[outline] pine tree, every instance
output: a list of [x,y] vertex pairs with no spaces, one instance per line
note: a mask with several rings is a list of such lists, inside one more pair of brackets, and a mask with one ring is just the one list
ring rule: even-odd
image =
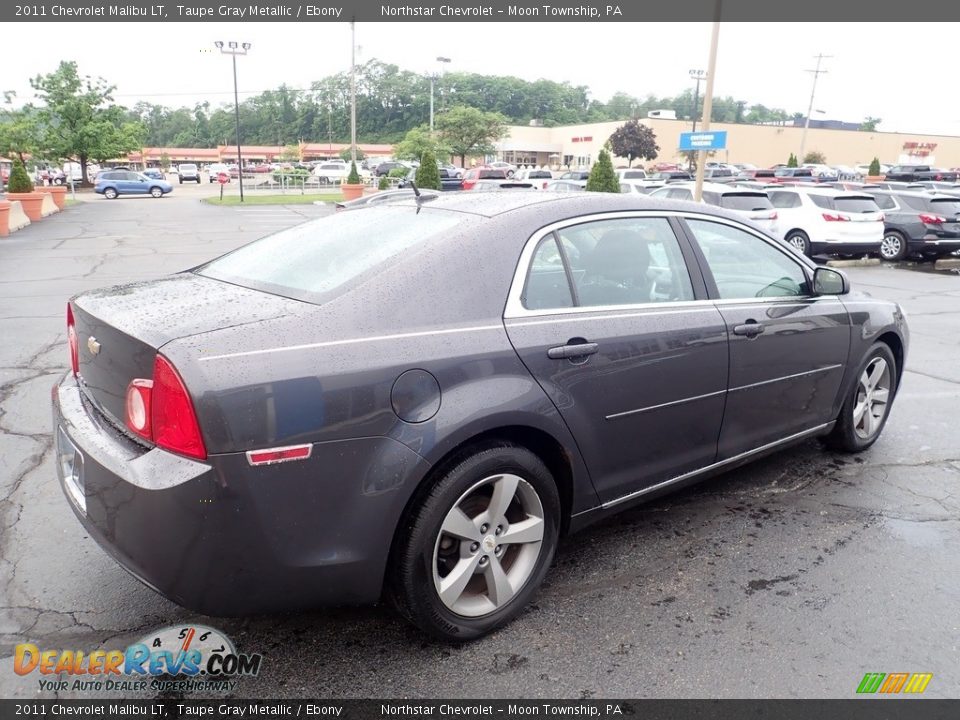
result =
[[14,161],[8,182],[8,193],[30,193],[34,191],[34,186],[22,162],[18,159]]
[[597,192],[620,193],[620,184],[613,167],[610,155],[606,150],[601,150],[599,154],[597,162],[591,170],[589,178],[585,189],[590,192]]
[[430,150],[425,150],[422,154],[420,160],[420,165],[415,174],[415,181],[419,189],[427,189],[442,190],[438,164],[434,155]]

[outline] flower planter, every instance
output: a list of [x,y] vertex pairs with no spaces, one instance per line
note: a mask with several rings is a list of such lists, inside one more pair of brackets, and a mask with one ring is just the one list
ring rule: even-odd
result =
[[59,210],[65,209],[66,205],[66,198],[67,188],[64,186],[45,186],[37,189],[40,191],[52,195],[53,200]]
[[363,184],[349,184],[345,183],[341,185],[341,190],[345,201],[352,200],[360,198],[363,194],[366,186]]
[[38,222],[42,217],[42,206],[44,193],[35,191],[27,193],[7,193],[7,199],[10,201],[21,201],[24,212],[31,222]]
[[885,175],[880,175],[876,176],[868,175],[864,181],[869,184],[871,183],[875,183],[883,181],[885,179]]
[[0,200],[0,237],[4,237],[8,236],[10,231],[9,226],[9,220],[11,205],[10,201]]

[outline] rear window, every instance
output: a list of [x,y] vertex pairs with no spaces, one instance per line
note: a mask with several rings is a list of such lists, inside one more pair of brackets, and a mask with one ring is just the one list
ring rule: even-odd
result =
[[809,196],[814,205],[824,209],[836,209],[834,206],[831,198],[822,195],[810,194]]
[[505,170],[493,169],[487,170],[479,170],[479,178],[484,179],[507,179],[507,175]]
[[866,213],[879,212],[880,208],[873,199],[866,197],[838,197],[834,199],[835,209],[848,213]]
[[638,170],[631,171],[627,170],[622,175],[622,179],[645,179],[646,175],[645,171],[636,171]]
[[764,210],[771,209],[773,205],[765,193],[726,193],[721,196],[720,206],[731,210],[744,211]]
[[552,174],[548,171],[530,171],[527,175],[527,179],[552,179]]
[[195,171],[197,170],[197,166],[193,164],[183,164],[178,167],[182,171]]
[[459,224],[469,222],[469,215],[404,207],[387,207],[382,205],[360,212],[345,212],[287,229],[247,245],[200,268],[197,274],[242,286],[307,302],[320,303],[330,300],[389,266],[398,256],[418,251]]
[[960,214],[960,199],[933,198],[929,201],[931,210],[939,214],[954,217]]

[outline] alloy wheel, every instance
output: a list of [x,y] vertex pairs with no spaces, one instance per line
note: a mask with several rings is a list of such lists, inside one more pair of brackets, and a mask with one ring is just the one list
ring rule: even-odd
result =
[[889,405],[891,384],[890,367],[884,358],[876,357],[867,366],[859,378],[857,395],[853,410],[853,424],[856,435],[860,438],[866,440],[872,438],[878,431],[888,410]]
[[880,255],[887,260],[893,260],[897,258],[901,252],[902,244],[900,237],[896,235],[890,234],[883,237],[880,248]]
[[489,614],[502,608],[522,589],[535,570],[543,542],[545,527],[543,506],[537,493],[529,483],[517,475],[505,473],[491,476],[480,481],[463,493],[445,516],[436,540],[432,560],[433,581],[438,597],[449,610],[461,616],[477,617]]

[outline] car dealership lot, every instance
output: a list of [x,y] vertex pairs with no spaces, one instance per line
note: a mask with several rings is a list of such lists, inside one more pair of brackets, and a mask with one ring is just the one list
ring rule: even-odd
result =
[[[261,235],[330,211],[322,206],[219,208],[203,205],[177,188],[171,197],[88,202],[0,242],[0,402],[0,650],[0,666],[9,667],[13,645],[26,641],[53,648],[119,647],[153,628],[195,620],[222,628],[244,651],[264,653],[263,673],[238,685],[237,696],[673,697],[678,696],[850,696],[866,671],[925,671],[935,675],[925,694],[948,698],[960,692],[956,666],[960,643],[958,549],[960,459],[954,420],[960,393],[960,366],[956,362],[960,324],[960,276],[910,266],[849,268],[854,286],[902,303],[909,317],[912,344],[903,386],[885,433],[875,447],[857,458],[823,453],[814,441],[639,508],[566,539],[540,598],[521,619],[489,638],[460,648],[428,642],[387,609],[319,611],[289,616],[223,620],[197,617],[166,601],[128,576],[84,534],[56,483],[50,436],[49,389],[67,364],[63,305],[69,296],[86,289],[157,276],[186,268]],[[20,678],[0,672],[0,690],[5,697],[35,695],[37,677]]]

